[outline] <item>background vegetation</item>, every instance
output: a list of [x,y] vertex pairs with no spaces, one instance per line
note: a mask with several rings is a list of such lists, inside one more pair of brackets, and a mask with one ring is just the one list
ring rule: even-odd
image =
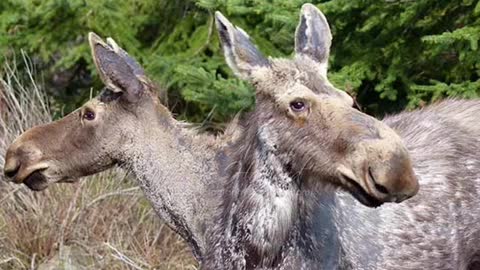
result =
[[[89,31],[94,31],[103,37],[111,36],[143,64],[151,78],[165,90],[165,100],[181,119],[202,124],[206,129],[221,130],[224,122],[241,110],[248,110],[254,103],[253,91],[248,84],[235,78],[224,62],[213,23],[213,11],[220,10],[235,23],[247,31],[265,54],[276,57],[292,56],[293,37],[302,0],[123,0],[1,0],[0,5],[0,67],[1,118],[0,125],[0,154],[2,158],[9,143],[26,128],[61,116],[77,107],[102,87],[93,65],[86,38]],[[378,115],[417,107],[447,96],[476,97],[480,96],[480,54],[478,50],[480,35],[480,2],[472,0],[342,0],[320,1],[311,1],[325,13],[330,23],[334,37],[329,76],[334,84],[355,96],[367,112]],[[177,236],[164,227],[143,199],[141,194],[122,173],[114,171],[93,177],[74,185],[57,185],[44,192],[36,193],[0,182],[0,269],[32,268],[57,269],[62,263],[80,261],[85,269],[191,269],[196,266],[189,252]],[[21,50],[25,51],[31,58],[24,63]],[[33,83],[32,73],[36,75],[39,84]]]
[[332,57],[330,63],[330,77],[336,86],[355,95],[368,112],[379,115],[417,106],[447,96],[475,97],[480,94],[478,41],[480,37],[480,3],[473,0],[355,0],[310,1],[296,0],[196,0],[171,1],[165,0],[28,0],[2,0],[0,4],[0,53],[0,63],[22,48],[27,51],[43,75],[43,81],[53,98],[54,114],[59,115],[72,110],[88,98],[91,88],[99,92],[100,84],[94,70],[86,38],[89,31],[94,31],[104,37],[111,36],[144,65],[152,78],[167,91],[171,108],[186,120],[204,124],[208,127],[218,127],[240,110],[248,109],[254,102],[250,85],[235,78],[224,62],[213,23],[213,10],[221,10],[235,23],[246,30],[266,55],[278,57],[292,55],[293,37],[300,7],[305,2],[313,2],[325,13],[330,23],[334,37]]

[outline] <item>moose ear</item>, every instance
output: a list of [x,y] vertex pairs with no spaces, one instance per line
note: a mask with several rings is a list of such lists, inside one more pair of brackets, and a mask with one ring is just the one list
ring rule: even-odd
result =
[[328,60],[329,56],[332,37],[329,25],[324,15],[318,8],[311,4],[304,4],[302,7],[300,17],[300,21],[297,27],[295,37],[295,51],[297,55],[303,55],[307,56],[321,66],[322,73],[326,76]]
[[229,22],[218,10],[215,14],[217,30],[218,30],[219,36],[227,63],[236,75],[244,79],[249,79],[252,71],[260,67],[270,66],[269,60],[265,58],[251,41],[248,35],[240,28],[236,27]]
[[115,42],[115,40],[110,37],[106,39],[107,43],[114,51],[115,52],[123,58],[123,59],[128,65],[132,70],[136,76],[145,76],[145,72],[144,70],[137,61],[133,58],[122,48]]
[[106,43],[97,35],[92,32],[89,35],[89,41],[94,61],[101,78],[105,85],[111,90],[115,92],[123,92],[127,102],[135,103],[144,92],[145,87],[140,78],[145,75],[144,71],[136,61],[132,58],[122,49],[117,45],[113,39],[108,38]]

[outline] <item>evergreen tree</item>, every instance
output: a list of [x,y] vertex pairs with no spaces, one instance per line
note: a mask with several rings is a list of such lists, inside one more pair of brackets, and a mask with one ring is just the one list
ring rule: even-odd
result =
[[[31,55],[39,70],[43,71],[46,85],[51,87],[59,112],[65,104],[65,111],[70,111],[88,98],[92,84],[97,92],[100,87],[92,62],[86,38],[89,31],[94,31],[103,36],[111,36],[144,65],[151,77],[168,90],[168,102],[173,110],[180,113],[179,117],[195,122],[204,123],[207,128],[215,128],[241,110],[248,110],[254,102],[252,87],[247,83],[235,78],[225,63],[214,27],[213,12],[219,9],[230,19],[249,33],[254,41],[267,56],[282,57],[292,55],[294,33],[301,5],[307,1],[293,0],[194,0],[184,1],[150,0],[141,1],[85,0],[2,0],[0,4],[0,50],[6,52],[24,49]],[[480,5],[478,1],[468,0],[439,1],[435,0],[356,0],[334,0],[330,1],[312,1],[327,15],[334,36],[329,77],[336,86],[355,95],[368,112],[379,115],[417,106],[448,96],[472,98],[479,95],[480,56],[477,50],[480,36]],[[0,61],[5,57],[11,57],[11,53],[0,55]]]

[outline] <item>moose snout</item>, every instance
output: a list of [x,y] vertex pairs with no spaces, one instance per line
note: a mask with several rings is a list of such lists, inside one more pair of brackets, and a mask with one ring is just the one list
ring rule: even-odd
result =
[[37,185],[44,180],[37,172],[46,169],[47,165],[42,160],[43,155],[41,151],[33,145],[22,143],[19,137],[19,140],[15,141],[8,149],[5,157],[4,174],[7,180],[17,183],[24,183],[28,185],[35,181]]
[[400,155],[395,155],[385,162],[381,162],[375,165],[369,166],[365,173],[364,180],[365,178],[367,188],[378,198],[385,202],[394,202],[399,203],[417,194],[419,188],[419,184],[408,156],[409,155],[404,154]]
[[20,167],[20,163],[18,159],[16,157],[12,157],[12,155],[10,151],[8,151],[5,160],[4,170],[4,174],[7,179],[12,179],[16,176],[18,172]]
[[357,150],[350,154],[345,163],[337,167],[339,173],[344,185],[350,193],[365,205],[375,207],[387,202],[394,202],[399,203],[415,195],[419,189],[419,184],[416,176],[407,150],[401,144],[387,144],[391,147],[385,147],[385,143],[380,140],[368,142],[357,147]]

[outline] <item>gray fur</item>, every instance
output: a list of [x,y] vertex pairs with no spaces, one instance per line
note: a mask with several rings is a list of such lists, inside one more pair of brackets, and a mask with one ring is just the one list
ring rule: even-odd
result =
[[[254,111],[239,123],[244,131],[236,145],[230,147],[228,153],[232,162],[223,195],[219,221],[209,233],[206,256],[201,269],[474,269],[479,251],[475,242],[480,240],[480,229],[474,225],[480,213],[477,209],[480,176],[479,141],[475,139],[479,134],[475,126],[478,119],[469,114],[480,110],[480,101],[446,101],[423,110],[385,118],[383,125],[340,104],[335,110],[318,115],[305,114],[299,127],[284,119],[291,112],[283,113],[285,96],[298,96],[312,99],[320,108],[312,106],[312,110],[322,110],[333,100],[338,99],[339,105],[345,97],[337,94],[313,58],[300,56],[292,60],[270,60],[270,66],[262,69],[253,68],[244,72],[257,88],[257,105]],[[389,167],[389,177],[399,176],[398,181],[404,177],[401,172],[413,164],[413,170],[422,187],[419,194],[400,204],[386,204],[377,208],[370,208],[361,204],[345,191],[353,192],[330,171],[338,161],[347,158],[350,150],[377,140],[387,140],[383,146],[371,146],[378,153],[385,147],[392,150],[393,161]],[[401,136],[402,143],[408,150],[412,162],[396,170],[399,149],[386,147],[397,140],[385,125]],[[320,150],[332,144],[328,142],[330,136],[342,138],[345,148],[340,148],[345,157]],[[324,137],[317,137],[307,130],[310,124],[315,122],[317,130]],[[332,134],[328,121],[336,123],[336,129],[346,133]],[[369,156],[369,165],[381,161]],[[398,183],[386,182],[389,189]],[[313,5],[301,10],[312,11]],[[320,156],[315,156],[315,151],[323,151]],[[234,48],[243,44],[229,44]],[[366,133],[358,132],[360,126]]]
[[[224,205],[229,205],[222,218],[231,221],[230,228],[251,227],[252,231],[237,230],[234,235],[225,234],[218,228],[211,233],[213,252],[205,263],[204,269],[385,269],[476,269],[480,252],[480,228],[477,224],[480,213],[480,160],[478,156],[480,149],[478,142],[472,144],[472,138],[478,138],[480,133],[471,131],[469,127],[475,127],[478,120],[469,116],[471,111],[480,111],[480,101],[448,100],[421,110],[388,117],[383,121],[400,134],[410,152],[415,172],[422,187],[416,196],[400,204],[386,204],[378,208],[365,207],[348,194],[327,185],[315,191],[304,190],[293,184],[297,180],[285,176],[281,166],[272,167],[278,157],[268,156],[272,150],[266,146],[256,147],[263,142],[251,142],[246,136],[242,141],[244,151],[256,153],[256,159],[269,161],[256,165],[253,173],[266,176],[258,180],[254,176],[251,186],[235,180],[244,178],[239,175],[230,180],[226,190],[243,191],[244,196]],[[263,234],[263,260],[250,257],[243,247],[251,241],[256,242],[258,232]],[[290,216],[284,218],[285,208],[277,208],[271,199],[258,200],[247,194],[262,193],[264,198],[282,198],[295,194],[284,207],[291,207]],[[265,230],[255,220],[261,217],[265,223],[271,220],[277,225]],[[247,168],[253,165],[238,163],[235,168]],[[449,114],[447,108],[458,108]]]

